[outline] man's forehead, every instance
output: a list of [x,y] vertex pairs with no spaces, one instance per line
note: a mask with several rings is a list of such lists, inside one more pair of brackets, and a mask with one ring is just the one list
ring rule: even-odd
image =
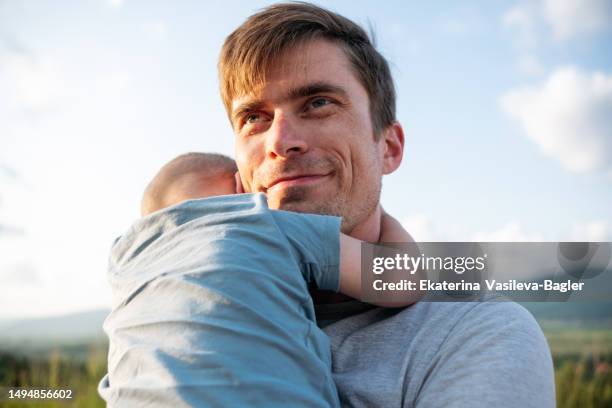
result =
[[318,39],[293,47],[271,62],[262,79],[250,89],[246,89],[232,100],[232,110],[246,103],[257,102],[275,99],[285,99],[296,94],[295,90],[302,89],[317,84],[326,84],[340,88],[344,88],[348,77],[354,76],[350,63],[342,47],[329,41]]

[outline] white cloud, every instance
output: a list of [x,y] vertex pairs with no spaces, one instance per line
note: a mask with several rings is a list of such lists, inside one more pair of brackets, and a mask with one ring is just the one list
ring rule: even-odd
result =
[[544,0],[542,10],[544,17],[550,25],[556,39],[566,39],[576,35],[592,33],[602,30],[609,29],[612,24],[612,2],[609,0]]
[[[470,233],[470,228],[466,226],[443,228],[427,215],[422,213],[406,216],[401,223],[417,242],[442,242],[446,241],[457,242],[545,242],[557,240],[563,241],[590,242],[607,242],[612,240],[612,224],[603,220],[593,220],[574,224],[572,227],[568,226],[558,233],[546,235],[527,227],[522,223],[516,220],[509,221],[497,228],[483,230]],[[465,232],[460,234],[459,229]]]
[[24,230],[16,226],[9,224],[4,224],[0,223],[0,235],[19,236],[25,235],[24,234]]
[[30,263],[26,261],[23,261],[3,268],[0,274],[0,280],[3,286],[40,286],[40,275],[34,266]]
[[612,2],[608,0],[525,0],[518,3],[503,14],[502,19],[504,26],[516,32],[519,45],[523,48],[535,46],[541,39],[543,33],[542,28],[548,28],[555,39],[562,41],[585,34],[589,34],[609,30],[612,24]]
[[537,44],[538,38],[537,28],[539,23],[538,20],[539,16],[537,4],[533,2],[524,2],[516,5],[505,12],[502,17],[502,21],[505,27],[517,33],[516,40],[520,48],[532,48]]
[[423,214],[413,214],[403,219],[401,223],[404,228],[408,231],[416,242],[440,241],[442,237],[437,233],[432,220],[427,216]]
[[609,168],[612,164],[612,89],[612,75],[597,72],[593,73],[584,73],[573,67],[556,69],[543,83],[535,86],[519,88],[506,93],[500,100],[502,108],[511,116],[519,121],[529,138],[537,144],[545,155],[560,161],[562,165],[571,171],[580,173]]
[[9,180],[14,181],[19,179],[19,175],[12,167],[2,163],[0,163],[0,178],[8,179]]
[[444,10],[441,14],[433,23],[437,31],[454,36],[473,35],[482,29],[485,21],[485,18],[481,11],[477,8],[459,5],[458,7],[453,9],[451,13],[445,13]]
[[530,54],[525,54],[521,56],[520,55],[517,65],[520,71],[528,75],[539,75],[543,74],[545,70],[543,66],[540,62],[534,55]]
[[51,58],[43,56],[38,58],[26,53],[6,52],[0,55],[0,86],[6,90],[5,96],[9,107],[37,113],[48,110],[58,104],[58,99],[66,88],[66,83],[61,74],[61,70],[57,62]]
[[571,237],[573,241],[598,242],[608,242],[612,237],[612,230],[606,222],[601,220],[596,220],[574,225]]
[[539,234],[529,233],[525,231],[521,224],[515,221],[511,221],[504,225],[499,229],[487,232],[477,232],[472,238],[473,241],[478,242],[542,242],[543,238]]
[[479,230],[470,229],[468,225],[458,226],[446,226],[442,227],[426,214],[418,213],[402,218],[402,224],[417,242],[538,242],[561,241],[592,242],[607,242],[612,240],[612,224],[604,220],[593,220],[577,223],[572,226],[569,225],[561,231],[551,234],[544,234],[539,231],[535,231],[516,220],[509,221],[497,228]]
[[123,6],[124,1],[122,0],[108,0],[108,3],[111,7],[115,8],[119,8]]
[[143,30],[150,38],[162,40],[167,38],[168,32],[168,27],[166,22],[162,20],[154,20],[143,23]]
[[541,234],[528,231],[524,228],[522,224],[516,221],[510,221],[496,229],[476,231],[469,226],[465,225],[446,225],[442,227],[426,214],[418,213],[403,218],[402,223],[403,227],[412,235],[416,242],[541,242],[545,240]]

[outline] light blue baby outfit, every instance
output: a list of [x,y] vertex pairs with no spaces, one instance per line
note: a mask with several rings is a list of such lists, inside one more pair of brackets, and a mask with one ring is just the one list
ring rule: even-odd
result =
[[322,289],[338,291],[339,282],[339,240],[340,218],[270,210],[264,195],[260,193],[216,197],[188,201],[140,219],[112,245],[109,278],[113,291],[113,309],[104,326],[110,340],[108,373],[99,384],[99,392],[110,406],[287,407],[338,407],[339,402],[331,371],[330,343],[327,337],[316,325],[312,300],[308,292],[308,283],[312,282]]

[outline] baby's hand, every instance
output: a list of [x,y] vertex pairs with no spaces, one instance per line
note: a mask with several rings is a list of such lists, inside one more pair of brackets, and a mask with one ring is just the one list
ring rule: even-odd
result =
[[[397,220],[382,210],[381,225],[381,229],[379,242],[382,244],[390,243],[392,245],[385,245],[385,247],[397,248],[389,251],[389,255],[393,256],[398,253],[404,252],[414,257],[419,255],[419,248],[412,237]],[[413,275],[409,275],[408,279],[415,283],[417,289],[403,293],[397,292],[387,293],[387,297],[385,302],[377,305],[388,307],[403,307],[418,301],[425,296],[426,291],[420,289],[420,281],[426,278],[426,272],[421,268]],[[399,275],[396,271],[397,276],[405,276],[404,272],[399,271]],[[395,272],[393,271],[387,271],[387,277]],[[393,281],[392,277],[389,281]]]

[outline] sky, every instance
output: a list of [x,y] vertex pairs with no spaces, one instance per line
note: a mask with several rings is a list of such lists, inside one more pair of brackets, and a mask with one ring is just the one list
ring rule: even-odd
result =
[[[100,0],[39,2],[31,0],[0,0],[0,319],[54,315],[110,307],[110,290],[105,277],[109,247],[137,218],[142,189],[161,166],[176,155],[190,151],[218,152],[233,156],[233,135],[219,96],[216,63],[223,39],[252,13],[272,2],[241,1],[203,2]],[[333,1],[317,3],[372,29],[378,48],[391,64],[398,95],[397,117],[407,135],[403,166],[383,180],[382,205],[401,221],[418,241],[612,241],[612,0],[510,0],[506,1]]]

